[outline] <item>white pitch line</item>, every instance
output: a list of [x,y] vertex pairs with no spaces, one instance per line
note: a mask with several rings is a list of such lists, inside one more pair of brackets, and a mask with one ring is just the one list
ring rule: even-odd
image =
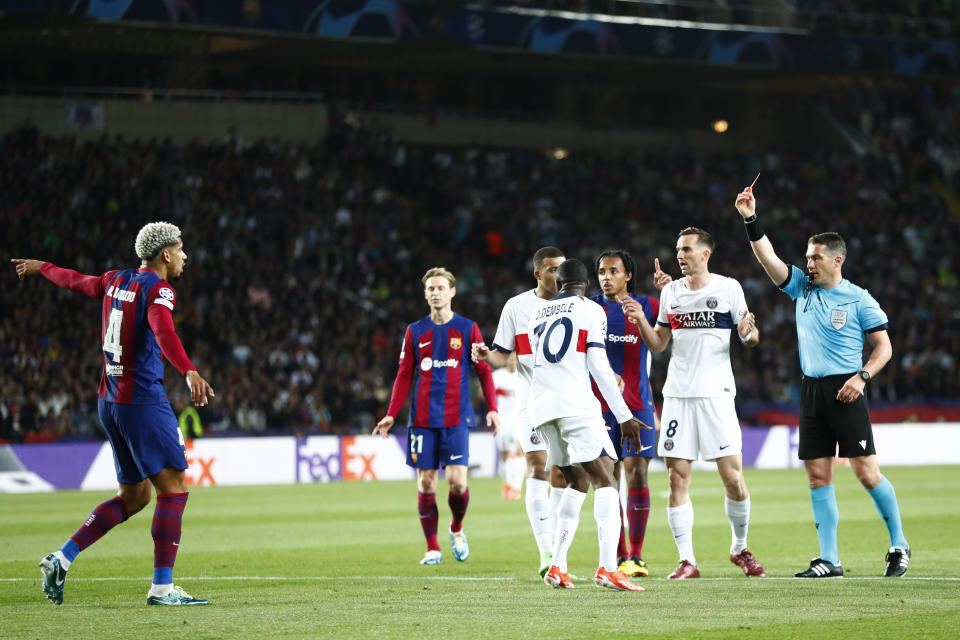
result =
[[[178,581],[349,581],[368,580],[371,576],[212,576],[183,577],[177,576]],[[461,576],[375,576],[379,580],[414,581],[490,582],[525,581],[540,581],[532,578],[520,577],[483,577]],[[921,581],[944,582],[960,581],[960,577],[935,577],[915,576],[892,579],[880,576],[847,577],[827,579],[831,581]],[[71,582],[82,581],[98,582],[121,581],[150,581],[150,576],[142,577],[92,577],[71,579]],[[816,582],[818,580],[789,577],[767,577],[750,580],[751,583],[770,581]],[[734,581],[743,582],[746,578],[738,577],[715,577],[711,578],[696,578],[695,582],[716,581]],[[0,578],[0,582],[31,582],[39,580],[39,576],[32,578]],[[668,582],[667,578],[641,578],[641,584],[649,581]]]

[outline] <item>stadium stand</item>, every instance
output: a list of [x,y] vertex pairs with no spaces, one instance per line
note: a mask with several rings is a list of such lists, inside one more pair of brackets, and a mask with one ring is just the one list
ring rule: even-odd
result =
[[[4,246],[4,257],[39,257],[92,274],[133,263],[132,237],[143,222],[166,218],[183,228],[189,265],[178,286],[178,328],[192,356],[218,392],[218,401],[201,413],[206,432],[288,430],[316,433],[366,430],[387,402],[404,323],[425,313],[418,277],[428,267],[445,264],[460,278],[454,309],[478,320],[489,340],[503,299],[531,285],[527,260],[533,247],[552,243],[587,261],[602,248],[622,245],[638,259],[641,290],[649,291],[653,257],[670,266],[676,230],[690,223],[705,227],[718,237],[714,269],[741,279],[764,336],[760,347],[751,351],[734,347],[741,412],[749,420],[797,400],[799,376],[791,307],[756,268],[731,203],[736,192],[762,170],[756,190],[766,226],[785,260],[801,264],[807,236],[826,229],[841,231],[851,247],[847,276],[869,288],[890,314],[894,359],[870,390],[875,403],[937,403],[954,398],[958,389],[956,307],[960,246],[955,199],[958,101],[954,92],[912,97],[891,89],[872,102],[853,90],[833,100],[830,108],[852,127],[863,125],[873,104],[894,105],[899,118],[876,118],[864,133],[864,155],[778,153],[706,154],[680,149],[625,149],[614,153],[576,152],[561,161],[536,152],[476,147],[451,148],[410,145],[381,132],[358,128],[334,114],[327,138],[312,146],[235,139],[178,146],[167,140],[127,140],[110,136],[90,142],[44,136],[28,123],[6,134],[0,154],[0,209],[6,238],[17,238],[16,247]],[[29,440],[97,436],[95,390],[101,355],[89,345],[99,329],[93,303],[57,288],[0,278],[0,439]],[[178,412],[188,400],[174,371],[167,379]],[[653,380],[664,379],[663,359],[656,360]]]

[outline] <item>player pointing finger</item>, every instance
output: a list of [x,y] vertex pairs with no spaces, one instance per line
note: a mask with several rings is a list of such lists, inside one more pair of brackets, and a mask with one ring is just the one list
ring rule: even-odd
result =
[[662,270],[658,258],[654,258],[654,263],[655,268],[654,277],[654,285],[658,291],[662,291],[667,284],[672,281],[672,276],[663,271]]

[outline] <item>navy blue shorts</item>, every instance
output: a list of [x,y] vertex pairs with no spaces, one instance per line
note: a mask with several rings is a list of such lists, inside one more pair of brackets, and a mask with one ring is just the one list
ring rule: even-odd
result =
[[178,422],[168,402],[150,405],[133,405],[112,403],[100,398],[98,404],[99,417],[112,446],[118,482],[122,484],[136,484],[159,473],[165,468],[184,470],[188,468],[185,453],[185,446]]
[[[640,457],[653,458],[656,454],[656,430],[640,429],[641,451],[635,452],[629,445],[624,451],[621,445],[622,434],[620,426],[612,412],[604,412],[603,417],[615,449],[616,456],[620,459],[627,457]],[[632,411],[634,417],[651,427],[655,426],[653,410]]]
[[409,427],[408,432],[407,465],[419,469],[438,469],[450,464],[461,465],[469,465],[469,428],[463,425],[454,427],[439,428]]

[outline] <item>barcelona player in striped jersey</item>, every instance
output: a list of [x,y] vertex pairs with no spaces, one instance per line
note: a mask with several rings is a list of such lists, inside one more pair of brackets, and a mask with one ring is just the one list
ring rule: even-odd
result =
[[151,484],[158,493],[151,530],[154,541],[154,580],[147,597],[147,605],[204,605],[209,601],[191,597],[173,583],[172,572],[181,537],[181,519],[188,496],[184,472],[187,468],[184,440],[164,390],[162,355],[183,374],[193,402],[200,407],[215,393],[187,356],[175,331],[172,314],[177,296],[168,281],[179,277],[186,261],[180,230],[175,225],[158,221],[145,225],[136,236],[135,251],[142,262],[139,269],[111,270],[100,276],[85,275],[38,260],[13,259],[19,278],[40,274],[59,286],[102,300],[102,346],[104,365],[99,391],[99,416],[113,451],[119,488],[118,495],[96,507],[81,527],[56,551],[41,560],[44,593],[55,604],[61,604],[67,571],[80,552],[150,503]]
[[[449,487],[448,502],[452,515],[449,533],[453,557],[464,562],[471,552],[463,529],[463,522],[469,501],[467,474],[469,459],[469,429],[477,423],[469,392],[469,372],[471,345],[484,342],[478,324],[452,311],[452,300],[456,293],[456,278],[443,267],[429,269],[422,279],[425,297],[431,314],[407,326],[401,350],[399,368],[386,414],[375,426],[373,433],[388,437],[412,384],[414,389],[408,424],[407,464],[417,470],[419,517],[428,548],[420,564],[438,564],[443,560],[437,538],[438,512],[435,494],[438,482],[438,469],[443,466]],[[486,425],[499,429],[495,386],[490,366],[483,361],[475,364],[487,406]]]
[[[649,373],[652,358],[636,324],[627,320],[618,299],[628,297],[637,301],[650,323],[654,323],[659,311],[659,299],[629,292],[634,280],[635,262],[627,251],[620,249],[609,249],[600,253],[595,260],[595,266],[602,293],[590,298],[603,308],[607,317],[606,353],[614,371],[621,379],[623,396],[633,416],[645,424],[654,426],[656,419]],[[605,421],[618,457],[615,467],[615,478],[619,483],[621,463],[625,471],[627,486],[627,508],[625,521],[629,532],[629,552],[627,547],[623,529],[621,529],[618,550],[618,570],[629,577],[647,577],[648,571],[642,557],[642,549],[650,508],[650,498],[647,477],[648,464],[655,454],[656,434],[655,430],[640,430],[641,443],[638,449],[620,447],[619,423],[600,393],[594,380],[593,385],[594,392],[601,404]]]

